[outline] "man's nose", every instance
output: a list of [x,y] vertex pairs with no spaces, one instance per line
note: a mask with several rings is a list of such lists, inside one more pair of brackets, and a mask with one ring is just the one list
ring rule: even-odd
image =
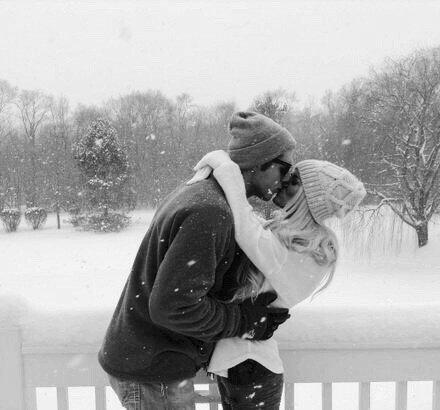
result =
[[283,190],[285,186],[283,181],[281,180],[282,181],[277,181],[275,188],[278,192],[282,190],[282,188]]

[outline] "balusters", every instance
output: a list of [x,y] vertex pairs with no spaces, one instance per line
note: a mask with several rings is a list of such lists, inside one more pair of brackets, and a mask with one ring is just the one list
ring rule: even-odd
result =
[[34,387],[27,387],[25,390],[25,406],[26,410],[37,410],[36,392],[36,388]]
[[370,408],[370,383],[368,382],[362,382],[360,383],[359,384],[359,410],[369,410]]
[[57,387],[57,410],[69,410],[68,392],[68,388],[66,387]]
[[[209,386],[209,394],[212,399],[214,399],[214,398],[219,400],[219,393],[218,388],[216,383],[210,383]],[[212,402],[209,404],[210,410],[218,410],[218,403],[214,402]]]
[[[395,410],[407,410],[408,402],[408,381],[395,381]],[[359,382],[359,410],[370,410],[371,400],[371,382]],[[202,395],[198,403],[209,403],[210,410],[219,410],[220,399],[217,387],[215,383],[209,383],[209,394]],[[333,406],[333,384],[328,382],[321,383],[322,391],[322,410],[332,410]],[[295,383],[286,382],[284,388],[285,410],[295,410],[295,406],[294,402],[295,396]],[[25,396],[26,410],[43,410],[37,407],[37,393],[35,387],[25,387]],[[69,410],[69,402],[68,387],[57,387],[57,410]],[[95,386],[95,410],[106,410],[106,386]],[[440,410],[440,380],[433,381],[432,398],[432,410]]]
[[106,410],[106,390],[105,386],[101,386],[99,387],[95,387],[95,410]]
[[438,380],[434,381],[433,382],[433,404],[432,409],[435,410],[440,410],[440,381]]
[[284,395],[285,401],[285,410],[294,410],[294,383],[291,383],[287,382],[284,387],[285,387]]
[[395,409],[398,410],[407,410],[407,382],[405,381],[400,381],[395,383],[396,387],[395,402]]
[[332,383],[322,383],[322,410],[332,410]]

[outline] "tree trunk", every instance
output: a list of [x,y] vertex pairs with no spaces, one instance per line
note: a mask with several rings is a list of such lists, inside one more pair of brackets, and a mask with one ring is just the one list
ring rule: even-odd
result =
[[424,223],[417,227],[416,229],[418,240],[418,244],[419,248],[425,246],[428,242],[428,224],[429,223],[425,222]]
[[60,229],[61,228],[60,223],[60,209],[57,205],[56,209],[57,223],[57,229]]

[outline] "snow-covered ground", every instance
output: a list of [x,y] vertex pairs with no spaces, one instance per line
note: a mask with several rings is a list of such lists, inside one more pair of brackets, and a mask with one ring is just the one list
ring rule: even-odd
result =
[[[396,345],[412,343],[427,345],[440,342],[440,222],[438,217],[430,226],[430,238],[428,246],[418,250],[414,233],[407,227],[387,214],[373,223],[355,218],[341,226],[334,224],[341,239],[341,258],[334,281],[328,289],[313,300],[302,303],[294,312],[294,319],[280,331],[278,337],[282,343],[297,345],[314,343],[318,345],[337,343],[377,345],[385,340]],[[0,325],[18,320],[24,325],[24,342],[28,344],[98,344],[127,277],[138,246],[153,215],[152,211],[137,211],[132,214],[132,224],[124,232],[103,234],[78,231],[65,222],[60,230],[56,229],[55,215],[50,215],[47,224],[42,230],[34,231],[23,222],[16,233],[7,233],[0,228]],[[390,400],[387,383],[373,385],[382,399],[376,407],[372,399],[372,409],[382,410],[384,400]],[[313,385],[308,385],[297,394],[308,397],[309,406],[315,394]],[[423,394],[425,402],[416,401],[413,408],[419,410],[429,407],[429,394]],[[350,395],[350,386],[345,384],[340,393],[334,393],[344,402]],[[411,407],[411,392],[430,390],[424,383],[409,386]],[[425,320],[423,328],[414,328],[411,324],[421,319]],[[326,317],[316,314],[324,309],[329,313]],[[296,332],[298,326],[308,332]]]

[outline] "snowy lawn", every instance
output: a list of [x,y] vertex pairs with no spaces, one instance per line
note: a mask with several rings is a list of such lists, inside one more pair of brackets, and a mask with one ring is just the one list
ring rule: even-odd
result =
[[[357,222],[336,228],[342,240],[342,257],[333,283],[327,290],[312,301],[306,301],[294,310],[293,318],[279,332],[278,337],[282,344],[293,346],[311,345],[321,347],[338,345],[357,346],[381,346],[384,342],[397,346],[432,346],[440,344],[440,226],[438,218],[431,224],[429,245],[418,250],[413,232],[388,216],[368,228]],[[0,325],[18,321],[23,325],[25,345],[100,344],[103,334],[131,267],[138,246],[153,215],[152,211],[137,211],[132,214],[132,223],[128,229],[120,233],[102,234],[78,231],[64,222],[60,231],[56,229],[55,215],[50,215],[46,226],[41,231],[33,231],[23,221],[16,233],[6,233],[4,229],[0,230],[1,267],[0,276]],[[387,385],[382,383],[375,386],[386,399]],[[314,397],[314,386],[310,385],[302,394]],[[344,386],[342,397],[349,397],[350,387]],[[417,402],[417,409],[426,408]]]
[[[153,215],[152,211],[137,211],[132,214],[132,223],[128,229],[119,233],[94,233],[80,231],[63,222],[61,231],[56,229],[55,215],[50,215],[47,224],[42,230],[34,231],[23,222],[16,233],[0,232],[1,265],[0,280],[0,294],[4,308],[0,317],[8,321],[24,309],[30,308],[32,313],[20,315],[27,323],[27,343],[40,342],[48,337],[53,344],[70,341],[94,343],[101,339],[101,330],[105,328],[108,318],[118,299],[140,242]],[[360,315],[366,315],[377,323],[378,312],[384,313],[383,306],[387,307],[385,316],[393,316],[400,333],[415,333],[407,321],[422,315],[440,324],[438,313],[440,306],[440,224],[432,223],[428,247],[417,249],[414,235],[406,226],[402,226],[398,236],[403,238],[399,254],[395,244],[399,240],[391,236],[391,228],[382,222],[375,228],[336,227],[342,240],[341,259],[332,285],[312,301],[306,301],[293,311],[296,320],[283,327],[282,339],[295,342],[348,341],[353,329],[350,325],[357,327],[356,337],[381,338],[386,327],[372,334],[366,321],[357,320]],[[67,335],[62,332],[55,332],[56,326],[61,326],[65,316],[78,317],[85,311],[89,312],[77,325],[90,326],[90,312],[96,312],[96,332],[88,332],[88,340],[83,340],[84,333],[76,334],[74,330]],[[310,323],[309,316],[324,307],[333,318],[322,317],[322,322]],[[439,341],[440,332],[434,327],[422,329],[426,343],[434,337]],[[308,335],[288,331],[294,324],[307,325]],[[334,330],[330,340],[321,334],[326,328],[330,333],[329,322]],[[42,324],[37,318],[40,314],[46,317]],[[396,329],[389,329],[390,338]],[[406,312],[404,318],[399,314],[402,310]],[[48,327],[53,327],[54,332],[50,332]]]

